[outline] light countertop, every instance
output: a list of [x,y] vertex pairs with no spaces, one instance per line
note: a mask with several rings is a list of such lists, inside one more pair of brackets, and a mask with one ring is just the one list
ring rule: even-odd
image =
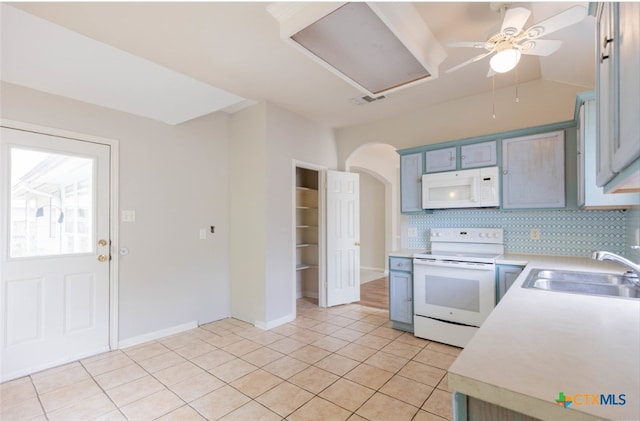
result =
[[392,257],[402,257],[413,258],[414,254],[418,253],[425,252],[425,249],[402,249],[390,252],[389,251],[389,256]]
[[[541,419],[558,420],[593,420],[597,419],[628,420],[640,419],[640,300],[582,295],[521,288],[522,283],[533,268],[618,273],[625,271],[623,267],[609,262],[599,262],[584,258],[507,254],[498,258],[498,263],[528,265],[467,346],[449,369],[449,385],[452,389],[473,397]],[[561,391],[568,397],[580,394],[601,395],[625,395],[626,403],[622,405],[602,405],[584,404],[580,399],[566,409],[554,402]]]

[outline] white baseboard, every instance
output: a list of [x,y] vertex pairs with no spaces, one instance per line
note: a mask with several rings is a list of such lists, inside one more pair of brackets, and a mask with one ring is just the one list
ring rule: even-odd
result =
[[385,272],[385,268],[371,267],[367,267],[361,266],[360,268],[361,270],[365,270],[379,272]]
[[146,342],[164,337],[178,333],[188,330],[193,329],[198,327],[197,321],[193,321],[180,325],[141,335],[118,342],[118,348],[125,348],[140,344]]
[[267,330],[286,324],[296,319],[295,314],[291,314],[275,320],[268,322],[260,321],[256,321],[253,326],[263,330]]
[[304,297],[312,298],[314,299],[318,299],[319,297],[318,291],[304,291],[301,298]]

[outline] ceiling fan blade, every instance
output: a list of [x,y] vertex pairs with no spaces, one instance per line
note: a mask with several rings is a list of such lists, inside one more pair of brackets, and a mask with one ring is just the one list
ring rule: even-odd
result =
[[536,24],[526,30],[524,37],[527,39],[535,39],[539,37],[544,36],[559,30],[577,23],[584,19],[587,15],[588,11],[584,6],[578,5],[570,8],[543,21]]
[[463,47],[476,48],[480,49],[485,48],[486,42],[487,41],[479,41],[475,42],[467,41],[462,41],[458,42],[454,42],[446,44],[450,47]]
[[553,53],[559,49],[563,41],[557,40],[530,40],[521,45],[521,53],[523,54],[541,56],[547,56]]
[[531,11],[525,8],[519,7],[514,8],[508,8],[505,13],[502,25],[501,32],[508,36],[514,36],[519,33],[524,26],[528,19],[531,14]]
[[484,53],[474,57],[473,58],[446,70],[446,73],[450,73],[463,67],[474,62],[478,61],[487,56],[493,53],[493,51],[489,51],[491,52]]

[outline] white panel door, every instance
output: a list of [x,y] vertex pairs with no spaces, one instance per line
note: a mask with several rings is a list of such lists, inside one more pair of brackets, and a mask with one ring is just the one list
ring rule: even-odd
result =
[[360,297],[360,264],[359,233],[359,174],[333,171],[327,171],[327,178],[327,307],[359,301]]
[[0,381],[6,380],[109,350],[109,270],[110,266],[109,211],[110,147],[105,145],[2,127],[0,142],[0,167],[2,171],[0,191],[0,260],[2,264],[0,271],[0,356],[1,360]]

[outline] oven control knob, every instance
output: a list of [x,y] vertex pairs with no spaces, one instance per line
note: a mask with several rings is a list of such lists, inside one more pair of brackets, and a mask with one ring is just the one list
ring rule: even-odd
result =
[[478,237],[480,238],[484,237],[484,235],[481,231],[479,234],[478,232]]

